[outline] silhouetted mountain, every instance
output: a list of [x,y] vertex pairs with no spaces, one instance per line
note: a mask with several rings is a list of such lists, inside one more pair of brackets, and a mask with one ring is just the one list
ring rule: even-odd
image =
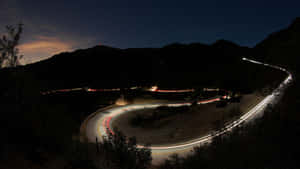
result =
[[158,84],[162,87],[165,86],[169,87],[214,86],[240,89],[242,83],[250,84],[245,77],[254,76],[255,72],[253,66],[241,61],[241,57],[249,54],[251,49],[245,47],[241,47],[233,43],[226,41],[219,41],[212,45],[207,45],[198,43],[188,44],[174,44],[168,45],[162,48],[142,48],[120,49],[103,46],[96,46],[92,48],[79,50],[69,53],[63,53],[56,55],[49,59],[33,64],[28,65],[22,68],[27,72],[31,72],[35,78],[39,80],[43,90],[58,88],[64,88],[90,86],[105,87],[111,88],[114,87],[126,87],[140,85],[149,85]]
[[296,70],[298,64],[299,65],[300,64],[300,60],[299,56],[300,52],[300,18],[296,18],[288,28],[271,34],[264,40],[255,46],[254,50],[255,49],[257,53],[256,55],[260,56],[265,60],[269,62],[271,62],[283,65],[288,65],[291,69]]
[[219,48],[234,47],[238,47],[240,46],[232,42],[222,39],[219,39],[221,40],[217,40],[214,44],[213,42],[212,46]]
[[[258,74],[263,72],[262,68],[242,62],[241,59],[244,56],[256,56],[268,62],[279,63],[283,65],[287,64],[295,68],[299,62],[298,55],[300,48],[299,44],[300,40],[300,19],[298,18],[287,29],[274,33],[257,45],[254,49],[246,47],[242,47],[229,41],[223,40],[219,40],[211,45],[203,44],[199,43],[187,44],[174,43],[160,48],[139,48],[121,49],[104,46],[97,46],[87,49],[82,49],[71,52],[58,54],[46,60],[18,68],[24,72],[30,75],[40,83],[40,88],[44,90],[56,88],[65,88],[89,86],[110,88],[115,87],[126,87],[140,85],[149,85],[158,84],[162,87],[184,87],[215,86],[227,88],[234,88],[238,90],[242,88],[257,88],[262,85],[255,84],[250,77],[255,77],[259,81]],[[271,81],[272,77],[268,80],[261,78],[261,80]],[[7,69],[0,72],[3,74]],[[248,86],[242,85],[247,84]]]
[[252,56],[253,54],[253,52],[251,48],[246,47],[242,47],[232,42],[222,39],[221,40],[217,40],[216,42],[212,44],[212,48],[213,47],[217,49],[221,52],[227,55],[225,56],[228,57],[235,56],[239,57],[236,59],[238,59],[243,56]]

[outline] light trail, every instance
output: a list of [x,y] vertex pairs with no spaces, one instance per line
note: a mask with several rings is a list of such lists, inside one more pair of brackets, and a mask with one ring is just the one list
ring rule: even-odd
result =
[[179,89],[181,90],[177,89],[179,90],[164,89],[159,89],[158,86],[153,86],[149,89],[146,89],[146,91],[154,92],[159,93],[186,93],[195,92],[195,89]]
[[84,89],[82,88],[72,88],[70,89],[62,89],[52,90],[41,92],[39,92],[43,95],[45,95],[57,93],[62,93],[66,92],[79,91]]
[[[212,132],[202,137],[185,142],[180,143],[161,146],[153,146],[149,147],[152,151],[154,161],[167,158],[166,154],[170,155],[174,153],[180,153],[186,150],[191,150],[195,147],[206,143],[210,143],[214,137],[224,134],[230,131],[245,122],[249,122],[258,117],[262,115],[265,108],[270,104],[275,104],[279,100],[283,93],[283,92],[293,80],[292,75],[290,72],[283,68],[276,66],[245,58],[243,58],[244,61],[269,67],[285,72],[288,76],[284,80],[271,94],[267,96],[259,103],[246,113],[244,114],[238,119],[228,124],[223,128],[217,131]],[[112,121],[122,114],[137,110],[146,109],[152,109],[161,106],[177,107],[182,106],[189,106],[193,104],[190,102],[183,102],[181,103],[157,103],[135,104],[128,105],[124,106],[116,107],[109,109],[104,112],[96,114],[93,118],[89,119],[86,128],[87,137],[90,142],[95,142],[95,137],[102,139],[110,133],[114,134],[112,129],[110,128]],[[227,96],[221,96],[206,100],[198,101],[197,104],[205,104],[213,102],[220,101],[222,97],[224,99],[229,97]],[[158,87],[152,89],[152,91],[158,91]],[[142,145],[138,145],[139,148],[145,147]]]
[[[69,89],[62,89],[52,90],[40,92],[43,95],[45,95],[59,93],[64,93],[76,91],[80,91],[93,92],[112,92],[121,91],[121,89],[120,88],[106,89],[105,88],[101,89],[85,88],[71,88]],[[138,88],[136,87],[133,87],[129,89],[133,90],[135,90]]]
[[120,88],[108,89],[95,89],[89,88],[85,91],[90,92],[108,92],[121,91],[121,89]]
[[[94,92],[116,92],[121,91],[121,88],[117,88],[109,89],[105,88],[99,89],[91,88],[87,88],[81,87],[83,88],[77,88],[65,89],[61,89],[45,91],[41,92],[42,95],[54,94],[57,93],[63,93],[75,91],[79,91]],[[196,91],[193,89],[189,89],[173,90],[170,89],[166,90],[158,89],[156,86],[153,86],[153,87],[149,89],[145,89],[145,91],[155,92],[156,93],[188,93]],[[134,86],[136,87],[130,87],[129,90],[137,90],[142,88],[140,87]]]
[[[93,88],[79,87],[81,88],[77,88],[63,89],[51,90],[40,92],[43,95],[45,95],[59,93],[63,93],[75,91],[79,91],[94,92],[116,92],[121,91],[121,88],[114,88],[110,89],[106,88],[98,89]],[[130,87],[129,90],[135,90],[142,89],[145,91],[156,93],[189,93],[197,91],[194,89],[179,89],[175,90],[169,89],[158,89],[158,87],[157,86],[153,86],[149,89],[143,89],[142,87],[134,86],[135,87]],[[209,91],[207,92],[214,91],[222,91],[226,92],[226,90],[216,89],[214,89],[204,88],[203,91]]]

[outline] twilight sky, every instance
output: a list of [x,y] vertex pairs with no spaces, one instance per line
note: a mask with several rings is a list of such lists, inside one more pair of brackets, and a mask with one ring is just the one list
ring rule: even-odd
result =
[[49,1],[45,0],[0,0],[0,34],[4,32],[5,25],[11,24],[15,24],[21,21],[24,25],[24,32],[22,36],[20,48],[21,53],[25,55],[21,63],[29,63],[48,58],[54,54],[66,51],[71,51],[80,48],[85,48],[94,46],[100,44],[122,48],[145,47],[161,47],[173,42],[187,43],[198,42],[210,44],[219,39],[224,39],[232,41],[238,44],[251,47],[265,38],[268,34],[279,30],[288,26],[295,17],[300,16],[300,0],[238,0],[228,0],[224,1],[218,0],[200,1],[202,0],[132,0],[128,1],[120,0],[53,0]]

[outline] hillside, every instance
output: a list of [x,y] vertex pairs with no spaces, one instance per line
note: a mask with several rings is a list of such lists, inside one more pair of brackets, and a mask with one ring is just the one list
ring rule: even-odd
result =
[[[247,92],[261,88],[266,84],[271,84],[277,77],[273,70],[252,64],[246,63],[241,60],[242,56],[251,55],[252,49],[245,47],[241,47],[231,42],[223,40],[220,40],[211,45],[207,45],[198,43],[185,45],[186,44],[173,44],[160,48],[148,48],[120,49],[103,46],[96,46],[92,48],[79,50],[69,53],[62,53],[40,62],[24,66],[18,69],[22,77],[27,75],[36,80],[41,90],[91,86],[89,87],[104,87],[108,88],[138,86],[150,86],[155,84],[161,87],[171,88],[210,87],[218,87]],[[9,70],[2,70],[2,77],[6,77],[5,72]],[[256,81],[251,80],[255,77]]]
[[271,62],[282,65],[287,66],[294,71],[296,71],[297,67],[300,63],[300,57],[299,59],[300,49],[300,17],[297,17],[288,28],[279,31],[271,34],[264,40],[256,45],[254,49],[257,53],[256,55],[262,59],[268,62]]

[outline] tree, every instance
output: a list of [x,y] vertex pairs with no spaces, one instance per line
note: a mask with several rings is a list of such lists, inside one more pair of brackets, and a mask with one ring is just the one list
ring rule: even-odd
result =
[[130,138],[128,138],[122,133],[116,129],[114,135],[110,134],[109,134],[108,138],[104,138],[104,142],[99,144],[99,151],[100,149],[99,155],[102,156],[98,159],[99,167],[102,168],[109,168],[130,169],[146,169],[150,167],[152,159],[151,155],[151,151],[148,147],[150,146],[148,145],[143,148],[137,147],[137,143],[135,138],[134,137]]
[[[22,25],[21,23],[16,26],[11,25],[7,26],[6,27],[6,34],[5,34],[1,37],[0,38],[0,68],[7,67],[15,67],[20,64],[19,61],[23,56],[19,55],[19,51],[17,47],[23,30],[23,23]],[[15,80],[15,87],[14,85],[15,91],[15,101],[18,102],[19,98],[19,89],[20,91],[18,84],[17,70],[15,68],[12,73],[13,77]],[[15,107],[16,111],[18,108],[16,105]]]
[[16,27],[11,25],[7,26],[6,27],[6,34],[1,37],[0,40],[0,68],[7,66],[8,67],[16,67],[18,64],[19,66],[19,60],[24,56],[20,55],[19,56],[19,51],[17,47],[19,43],[20,37],[23,30],[23,24],[18,24],[18,26]]

